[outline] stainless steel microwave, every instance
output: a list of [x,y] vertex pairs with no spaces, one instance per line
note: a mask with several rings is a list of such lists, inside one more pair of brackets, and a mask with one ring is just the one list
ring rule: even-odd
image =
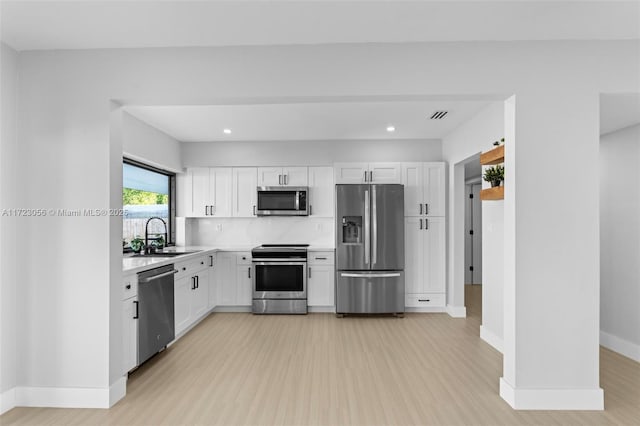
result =
[[257,216],[307,216],[309,213],[308,196],[308,187],[299,187],[276,186],[272,187],[257,187],[257,207],[256,212]]

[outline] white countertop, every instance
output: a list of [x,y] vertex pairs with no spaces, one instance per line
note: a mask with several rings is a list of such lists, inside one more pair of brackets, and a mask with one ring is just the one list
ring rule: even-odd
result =
[[[133,257],[126,253],[123,258],[123,274],[131,274],[173,263],[179,262],[207,254],[208,253],[220,251],[241,252],[245,252],[249,251],[256,246],[255,244],[250,246],[245,245],[212,247],[213,246],[195,246],[169,247],[164,249],[165,252],[195,252],[186,254],[182,256],[168,257]],[[334,247],[311,246],[307,249],[310,251],[333,251]]]

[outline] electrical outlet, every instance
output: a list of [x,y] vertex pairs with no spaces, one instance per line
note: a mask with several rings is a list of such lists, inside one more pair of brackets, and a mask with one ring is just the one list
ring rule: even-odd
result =
[[216,231],[221,232],[223,228],[222,224],[217,224],[216,227]]
[[319,224],[316,224],[316,228],[317,232],[322,232],[322,228],[323,228],[321,223],[317,223]]

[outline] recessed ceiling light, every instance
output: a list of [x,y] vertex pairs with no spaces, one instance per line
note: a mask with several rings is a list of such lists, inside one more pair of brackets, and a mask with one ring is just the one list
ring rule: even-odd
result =
[[226,134],[230,134],[232,133],[231,129],[225,128],[224,130],[223,128],[223,133]]
[[393,126],[388,126],[386,129],[387,132],[393,132],[395,131],[395,127]]

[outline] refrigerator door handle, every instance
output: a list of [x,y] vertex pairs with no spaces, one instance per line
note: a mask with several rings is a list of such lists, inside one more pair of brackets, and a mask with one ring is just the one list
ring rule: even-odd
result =
[[399,277],[402,275],[398,272],[392,273],[347,273],[343,272],[340,277],[351,278],[386,278]]
[[377,263],[377,241],[378,243],[377,233],[378,229],[377,224],[378,219],[377,216],[377,198],[376,187],[374,184],[372,187],[372,239],[371,243],[372,249],[372,267]]
[[365,218],[364,231],[364,235],[365,239],[364,244],[365,265],[369,265],[370,261],[370,207],[369,190],[365,190],[364,195],[364,214]]

